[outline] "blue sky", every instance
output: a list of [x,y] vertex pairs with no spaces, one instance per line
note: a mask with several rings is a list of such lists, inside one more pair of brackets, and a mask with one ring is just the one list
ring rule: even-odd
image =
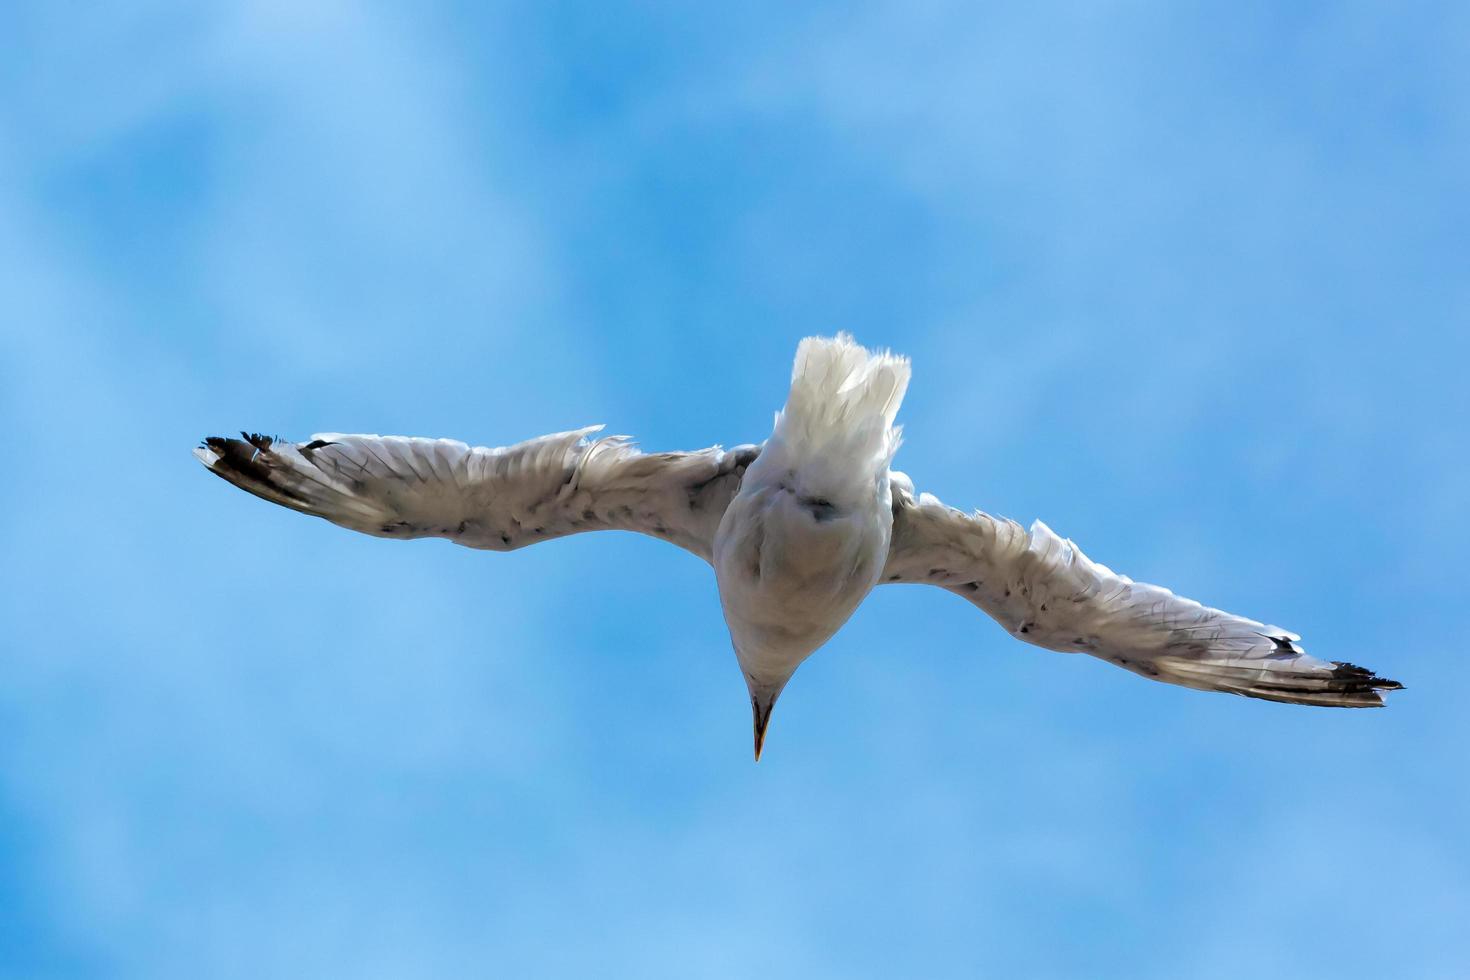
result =
[[[131,3],[92,8],[21,2],[0,7],[0,400],[11,473],[0,491],[0,976],[812,976],[1449,977],[1470,973],[1470,796],[1463,649],[1470,343],[1470,18],[1460,4],[471,4]],[[935,589],[884,587],[797,676],[781,702],[761,765],[750,760],[749,712],[708,569],[688,554],[630,535],[580,536],[505,556],[361,537],[251,499],[202,472],[187,451],[202,435],[251,428],[298,438],[323,430],[442,435],[493,445],[600,421],[656,450],[762,440],[801,335],[843,329],[914,358],[900,466],[944,500],[1050,525],[1120,571],[1300,632],[1314,654],[1371,665],[1410,687],[1386,712],[1325,712],[1194,693],[1016,643],[967,605]]]

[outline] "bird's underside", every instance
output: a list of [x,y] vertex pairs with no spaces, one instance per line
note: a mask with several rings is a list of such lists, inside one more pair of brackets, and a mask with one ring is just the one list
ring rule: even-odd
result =
[[[722,516],[761,449],[754,446],[644,455],[623,437],[595,437],[593,428],[535,438],[504,449],[473,448],[451,440],[327,434],[299,444],[257,436],[207,439],[195,454],[213,473],[262,498],[364,533],[391,538],[443,537],[467,546],[501,551],[586,530],[632,530],[670,541],[709,561]],[[892,542],[880,582],[934,584],[970,601],[1020,639],[1049,649],[1087,653],[1158,681],[1288,703],[1373,708],[1401,684],[1349,663],[1321,661],[1306,654],[1288,631],[1200,605],[1156,586],[1137,583],[1093,562],[1038,521],[1029,531],[1011,521],[949,508],[928,494],[914,495],[906,478],[894,473]]]

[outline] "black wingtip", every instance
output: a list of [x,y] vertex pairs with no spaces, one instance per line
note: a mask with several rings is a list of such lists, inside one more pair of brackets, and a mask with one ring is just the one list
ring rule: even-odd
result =
[[1344,691],[1355,693],[1366,693],[1378,691],[1402,690],[1405,686],[1398,681],[1378,676],[1372,671],[1350,663],[1334,661],[1333,680],[1341,683]]
[[224,437],[210,436],[203,440],[202,446],[217,455],[217,459],[210,464],[210,468],[218,474],[228,471],[251,475],[257,479],[266,480],[268,476],[267,469],[259,460],[260,455],[269,451],[274,440],[262,435],[242,432],[243,440]]

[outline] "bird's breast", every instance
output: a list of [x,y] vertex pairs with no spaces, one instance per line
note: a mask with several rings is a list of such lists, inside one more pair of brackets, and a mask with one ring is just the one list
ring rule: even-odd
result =
[[876,497],[872,508],[837,510],[828,502],[801,500],[796,493],[775,486],[737,494],[726,513],[715,538],[714,562],[724,611],[737,651],[747,672],[767,666],[774,670],[793,667],[828,639],[846,621],[876,583],[886,556],[891,528],[891,511],[879,507]]

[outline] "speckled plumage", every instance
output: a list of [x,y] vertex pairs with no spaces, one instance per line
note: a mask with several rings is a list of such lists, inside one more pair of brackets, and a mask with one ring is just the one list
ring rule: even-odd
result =
[[1188,687],[1293,703],[1348,707],[1381,706],[1385,692],[1402,686],[1362,668],[1308,656],[1290,632],[1211,608],[1112,572],[1037,521],[1028,532],[1013,521],[948,508],[890,466],[901,439],[894,421],[909,380],[908,360],[885,353],[872,354],[844,335],[801,342],[788,399],[766,444],[645,455],[623,436],[598,437],[595,426],[492,449],[442,439],[320,434],[305,443],[287,443],[259,435],[207,439],[195,454],[213,473],[262,498],[368,534],[396,538],[443,537],[467,546],[502,551],[586,530],[632,530],[670,541],[713,563],[727,623],[752,702],[757,759],[774,702],[799,664],[840,628],[875,585],[885,582],[935,584],[972,602],[1025,642],[1059,651],[1088,653],[1150,678]]

